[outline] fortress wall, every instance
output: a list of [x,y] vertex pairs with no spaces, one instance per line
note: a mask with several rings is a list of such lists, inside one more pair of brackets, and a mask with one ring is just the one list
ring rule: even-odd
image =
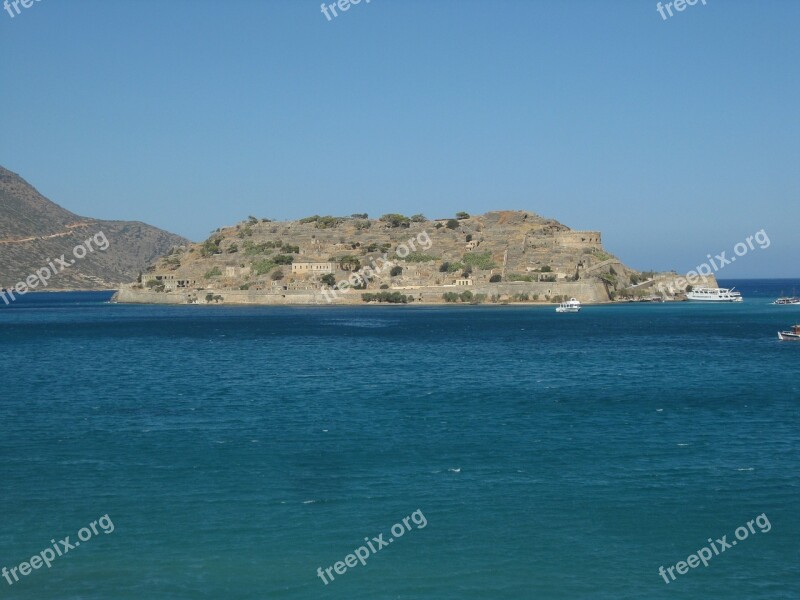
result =
[[601,232],[597,231],[569,231],[567,232],[560,232],[556,234],[556,238],[559,244],[570,247],[601,246]]
[[578,248],[595,247],[600,248],[602,244],[601,232],[597,231],[556,231],[532,235],[527,238],[528,246],[559,246],[569,248]]
[[[461,293],[468,290],[474,294],[499,295],[526,294],[539,294],[539,302],[546,302],[545,297],[560,295],[576,298],[585,303],[605,302],[609,300],[603,283],[586,281],[577,282],[537,283],[523,282],[490,284],[467,286],[423,286],[406,289],[391,289],[387,291],[413,296],[415,301],[430,304],[443,303],[442,295],[446,292]],[[205,305],[205,294],[210,293],[222,296],[224,300],[221,304],[261,305],[304,305],[351,304],[362,305],[361,293],[378,291],[377,289],[339,291],[334,297],[330,292],[327,297],[320,291],[313,291],[273,293],[253,290],[236,290],[198,291],[191,294],[197,298],[197,304]],[[115,296],[114,300],[121,303],[164,304],[187,304],[190,294],[185,292],[160,293],[147,290],[123,288]]]
[[555,296],[559,295],[573,297],[585,303],[607,302],[609,299],[605,287],[602,283],[593,281],[580,281],[576,282],[513,282],[467,286],[438,287],[426,287],[415,290],[396,290],[408,295],[412,295],[417,299],[422,298],[422,302],[442,302],[442,294],[449,292],[461,293],[468,290],[474,294],[499,295],[527,294],[531,297],[538,293],[540,302],[545,302],[545,296]]

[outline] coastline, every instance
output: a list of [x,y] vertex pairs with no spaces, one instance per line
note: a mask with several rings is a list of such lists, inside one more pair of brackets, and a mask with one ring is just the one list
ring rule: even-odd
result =
[[[423,307],[498,306],[556,307],[560,303],[550,300],[528,301],[516,301],[502,300],[498,301],[484,300],[477,302],[447,302],[443,300],[415,300],[405,303],[377,302],[378,301],[366,302],[361,299],[360,293],[351,295],[345,300],[326,301],[321,294],[317,294],[316,301],[303,298],[287,299],[277,295],[252,295],[244,301],[226,298],[225,300],[207,302],[201,299],[195,303],[187,301],[186,295],[169,293],[145,292],[126,293],[121,289],[111,297],[110,302],[116,304],[178,306],[269,306],[330,307],[419,306]],[[660,302],[624,300],[599,299],[590,301],[581,300],[582,306],[596,306],[626,304],[656,304]],[[669,300],[668,302],[681,302],[681,300]]]

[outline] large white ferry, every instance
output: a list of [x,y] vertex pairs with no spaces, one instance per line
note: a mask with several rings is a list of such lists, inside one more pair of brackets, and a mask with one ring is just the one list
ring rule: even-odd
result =
[[740,292],[734,290],[734,288],[711,288],[697,287],[686,293],[687,299],[697,301],[732,302],[742,302],[743,300]]

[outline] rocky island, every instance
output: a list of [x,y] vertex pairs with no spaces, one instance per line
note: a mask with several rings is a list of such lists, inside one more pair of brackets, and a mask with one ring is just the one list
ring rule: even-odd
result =
[[[216,303],[239,304],[496,303],[551,303],[574,297],[585,303],[598,303],[621,299],[679,300],[685,291],[676,273],[637,272],[603,249],[600,231],[576,231],[556,221],[525,211],[497,211],[475,216],[460,212],[452,218],[428,219],[422,215],[387,214],[375,220],[362,213],[347,217],[315,216],[284,223],[253,217],[236,225],[217,229],[206,242],[176,247],[141,274],[137,283],[120,288],[115,300],[128,303],[199,304]],[[717,285],[713,278],[703,280],[702,285]]]

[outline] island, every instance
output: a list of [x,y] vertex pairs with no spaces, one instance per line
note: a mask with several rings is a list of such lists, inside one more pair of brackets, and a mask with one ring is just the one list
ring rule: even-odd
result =
[[[113,300],[120,303],[286,305],[469,304],[558,303],[574,297],[587,304],[627,300],[673,301],[685,299],[687,280],[675,273],[638,272],[604,249],[599,231],[578,231],[530,212],[503,210],[475,216],[462,212],[445,219],[429,219],[422,215],[387,214],[373,220],[365,213],[342,217],[316,215],[287,223],[252,217],[236,225],[219,228],[205,242],[174,247],[140,275],[137,282],[120,288]],[[713,276],[698,276],[692,283],[696,286],[717,287]]]

